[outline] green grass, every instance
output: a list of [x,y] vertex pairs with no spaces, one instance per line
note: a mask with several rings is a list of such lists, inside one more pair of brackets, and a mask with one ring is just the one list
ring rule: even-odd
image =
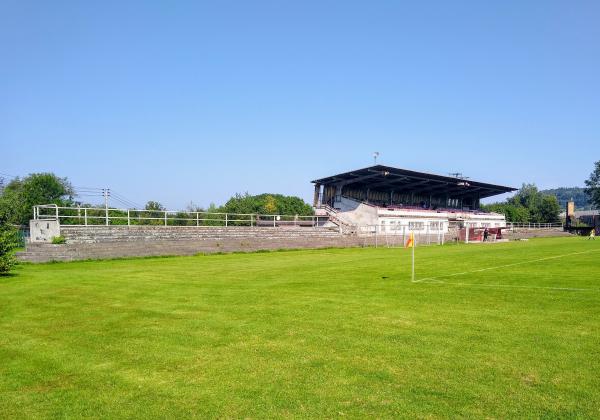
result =
[[[600,241],[590,242],[580,238],[557,238],[500,244],[417,248],[417,279],[438,278],[411,284],[408,249],[341,249],[64,263],[20,266],[11,277],[0,277],[0,418],[65,417],[338,417],[600,417]],[[438,276],[525,261],[529,263],[449,277]],[[564,254],[573,255],[539,261],[531,261]]]

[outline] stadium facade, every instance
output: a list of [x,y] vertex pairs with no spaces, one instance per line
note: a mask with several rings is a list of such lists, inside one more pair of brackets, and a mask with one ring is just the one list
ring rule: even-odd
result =
[[385,233],[400,233],[408,231],[418,232],[427,230],[429,234],[446,233],[453,228],[485,228],[506,227],[505,215],[481,211],[480,206],[481,199],[504,193],[515,191],[515,188],[474,181],[462,177],[445,176],[419,172],[382,165],[376,165],[365,168],[330,176],[312,181],[315,185],[313,204],[318,215],[328,215],[333,223],[357,226],[369,226]]

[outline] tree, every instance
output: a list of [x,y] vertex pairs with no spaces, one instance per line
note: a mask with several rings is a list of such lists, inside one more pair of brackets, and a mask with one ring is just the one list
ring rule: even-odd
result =
[[529,222],[530,215],[528,209],[520,205],[516,205],[507,203],[495,203],[487,205],[482,205],[482,209],[488,211],[503,214],[508,222],[519,223],[525,223]]
[[165,214],[163,213],[166,209],[162,204],[156,201],[148,201],[145,206],[146,211],[138,212],[142,217],[139,222],[140,224],[159,225],[164,224],[164,220]]
[[160,203],[156,201],[148,201],[145,206],[145,210],[159,211],[163,211],[166,210],[164,206]]
[[17,232],[15,228],[5,223],[0,223],[0,275],[8,273],[17,263],[16,259],[13,252],[14,248],[16,248],[18,243],[17,238]]
[[538,214],[538,218],[541,223],[556,223],[560,222],[559,216],[561,209],[560,205],[556,196],[543,196],[537,210]]
[[0,198],[0,221],[8,222],[12,224],[23,225],[27,224],[32,217],[32,209],[34,205],[49,204],[55,204],[61,206],[67,206],[73,204],[73,189],[67,178],[61,178],[52,173],[34,173],[22,179],[16,178],[6,185]]
[[508,199],[508,203],[518,206],[521,206],[531,210],[537,208],[540,202],[542,197],[537,188],[534,184],[523,184],[521,188],[514,196]]
[[589,198],[595,208],[600,208],[600,161],[596,161],[594,165],[595,165],[593,172],[590,174],[589,179],[585,181],[586,188],[585,191],[586,194]]
[[267,195],[264,200],[264,206],[265,213],[270,214],[275,214],[277,211],[277,203],[275,199],[272,195]]

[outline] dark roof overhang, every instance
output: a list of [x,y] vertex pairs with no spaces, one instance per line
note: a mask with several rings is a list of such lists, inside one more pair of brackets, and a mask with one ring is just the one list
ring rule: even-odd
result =
[[451,196],[464,196],[472,194],[477,194],[482,198],[504,193],[516,191],[514,188],[448,176],[438,175],[414,171],[382,165],[373,166],[314,180],[313,183],[324,185],[333,185],[340,186],[353,185],[360,188],[367,188],[375,190],[392,191],[412,191],[427,194],[447,194]]

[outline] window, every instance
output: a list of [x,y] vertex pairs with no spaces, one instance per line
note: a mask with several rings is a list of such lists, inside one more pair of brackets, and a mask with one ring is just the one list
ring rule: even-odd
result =
[[440,227],[441,222],[437,221],[431,221],[433,222],[429,222],[429,230],[440,230],[441,226]]
[[409,222],[408,227],[409,225],[409,230],[415,230],[413,231],[419,230],[423,230],[424,228],[424,222]]

